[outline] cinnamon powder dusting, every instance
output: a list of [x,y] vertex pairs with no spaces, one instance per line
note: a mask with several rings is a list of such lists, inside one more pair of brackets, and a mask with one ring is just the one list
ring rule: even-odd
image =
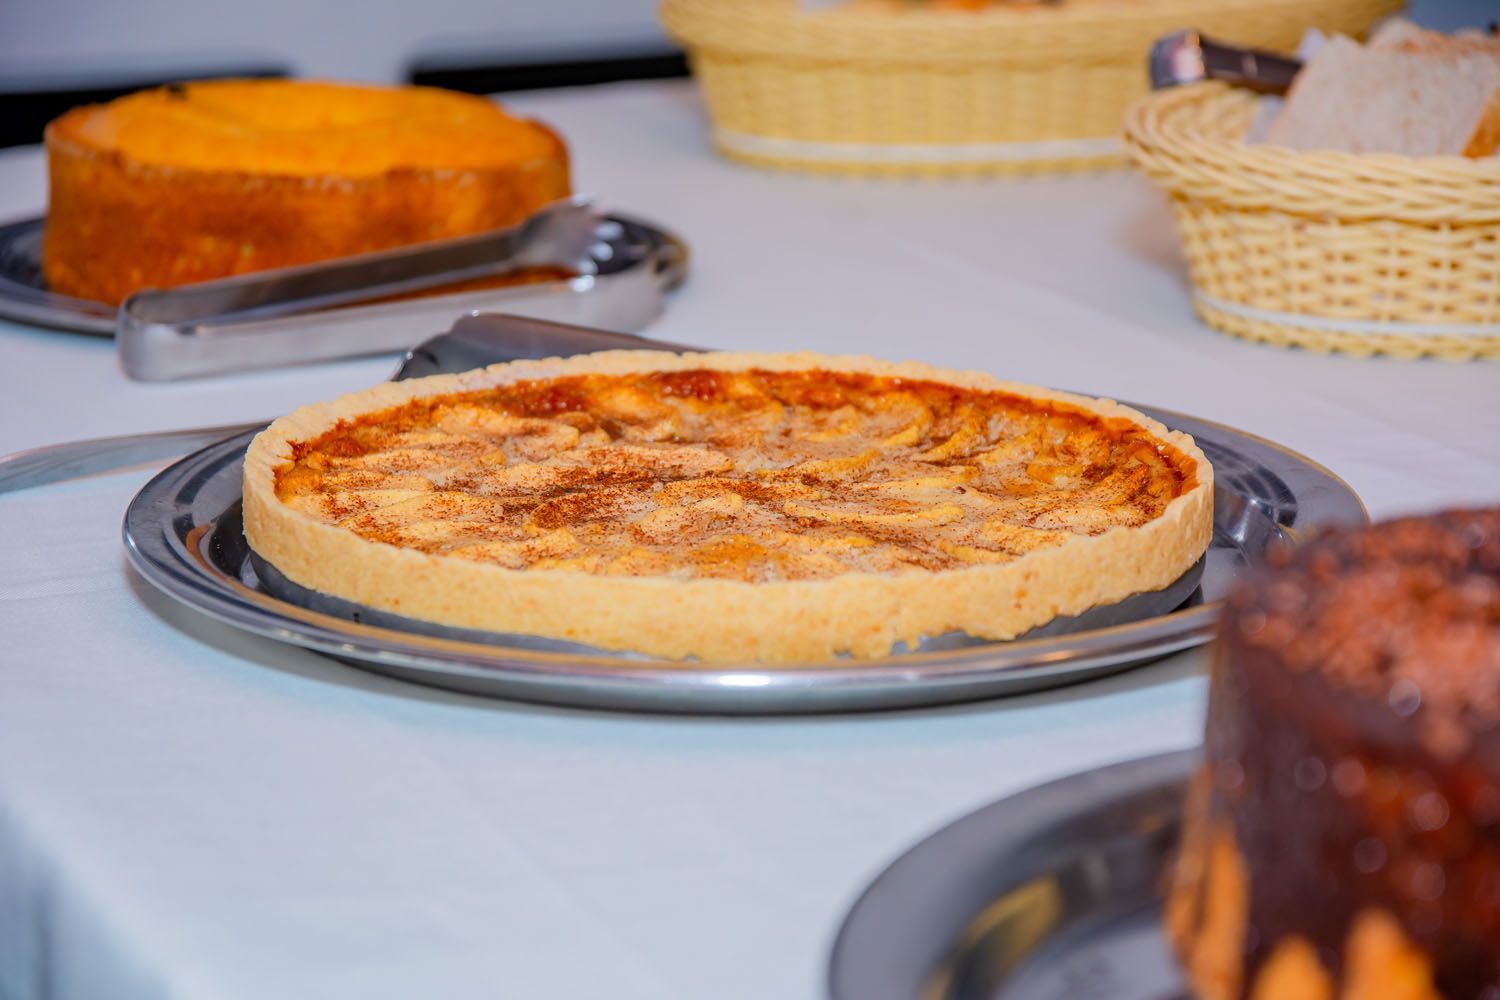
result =
[[426,398],[338,425],[313,440],[293,443],[292,460],[277,472],[276,491],[283,502],[370,540],[515,568],[566,568],[596,573],[758,581],[826,578],[844,573],[942,569],[1007,561],[1066,539],[1149,522],[1196,483],[1195,461],[1125,419],[1106,419],[1068,405],[931,382],[854,373],[690,370],[622,375],[585,375],[516,383],[476,392]]

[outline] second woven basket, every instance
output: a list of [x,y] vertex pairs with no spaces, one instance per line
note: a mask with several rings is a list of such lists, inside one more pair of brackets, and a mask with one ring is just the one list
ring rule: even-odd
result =
[[934,9],[914,0],[851,0],[814,10],[798,0],[665,0],[660,11],[665,29],[686,48],[707,102],[716,146],[728,157],[767,166],[866,174],[944,175],[1044,170],[1110,165],[1120,161],[1119,128],[1124,110],[1147,89],[1146,58],[1153,40],[1168,32],[1190,26],[1245,46],[1292,50],[1308,26],[1360,36],[1380,17],[1399,9],[1403,0],[1061,0],[1054,4],[995,4],[975,10]]
[[1403,358],[1500,359],[1500,156],[1478,159],[1300,151],[1244,142],[1255,108],[1255,95],[1213,83],[1160,92],[1135,103],[1126,117],[1126,138],[1132,160],[1168,192],[1194,288],[1195,310],[1213,327],[1238,336],[1279,345],[1360,355],[1380,353]]

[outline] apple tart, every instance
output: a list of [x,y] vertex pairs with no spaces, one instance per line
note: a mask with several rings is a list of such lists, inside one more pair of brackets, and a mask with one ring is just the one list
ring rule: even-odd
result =
[[313,590],[414,619],[473,629],[556,637],[608,649],[710,661],[791,662],[888,655],[897,644],[953,631],[1007,640],[1047,621],[1168,585],[1198,561],[1211,539],[1213,471],[1193,440],[1119,404],[924,365],[818,355],[615,351],[386,384],[282,417],[253,441],[244,466],[244,527],[251,547],[291,581]]

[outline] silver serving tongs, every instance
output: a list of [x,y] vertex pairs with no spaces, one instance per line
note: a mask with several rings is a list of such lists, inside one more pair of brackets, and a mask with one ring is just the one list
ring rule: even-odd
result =
[[[686,251],[675,239],[649,236],[643,226],[598,212],[589,198],[580,196],[551,204],[514,227],[453,239],[169,289],[140,291],[124,301],[118,317],[117,348],[122,367],[131,378],[154,381],[401,350],[427,332],[466,312],[499,311],[620,330],[640,329],[660,312],[663,293],[680,279]],[[560,268],[574,275],[570,279],[427,297],[373,302],[463,281],[506,274],[533,268]]]

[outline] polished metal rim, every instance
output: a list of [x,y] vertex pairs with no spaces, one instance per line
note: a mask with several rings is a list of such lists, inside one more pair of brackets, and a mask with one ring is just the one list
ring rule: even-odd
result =
[[255,574],[251,561],[231,552],[238,532],[219,530],[237,518],[242,458],[251,435],[234,438],[191,455],[159,474],[140,491],[125,514],[124,539],[131,562],[147,580],[174,598],[236,628],[330,655],[360,667],[422,683],[486,695],[615,709],[739,713],[852,711],[968,700],[1056,687],[1108,674],[1201,644],[1210,637],[1219,602],[1240,566],[1258,557],[1268,545],[1293,540],[1322,525],[1365,521],[1365,509],[1348,485],[1314,462],[1255,436],[1173,412],[1140,407],[1143,412],[1195,437],[1216,469],[1215,530],[1199,587],[1187,607],[1125,623],[1059,635],[913,651],[875,662],[846,659],[781,666],[702,664],[613,654],[526,637],[477,642],[460,634],[436,635],[329,614],[275,596]]
[[871,882],[846,914],[831,952],[828,973],[832,1000],[1046,1000],[1093,996],[1115,1000],[1165,1000],[1187,996],[1160,929],[1161,883],[1179,835],[1182,804],[1199,752],[1193,749],[1137,759],[1070,776],[1017,793],[949,823],[902,854]]
[[107,336],[113,336],[118,309],[103,303],[61,295],[47,290],[41,280],[41,242],[45,219],[30,218],[0,225],[0,318],[61,330]]

